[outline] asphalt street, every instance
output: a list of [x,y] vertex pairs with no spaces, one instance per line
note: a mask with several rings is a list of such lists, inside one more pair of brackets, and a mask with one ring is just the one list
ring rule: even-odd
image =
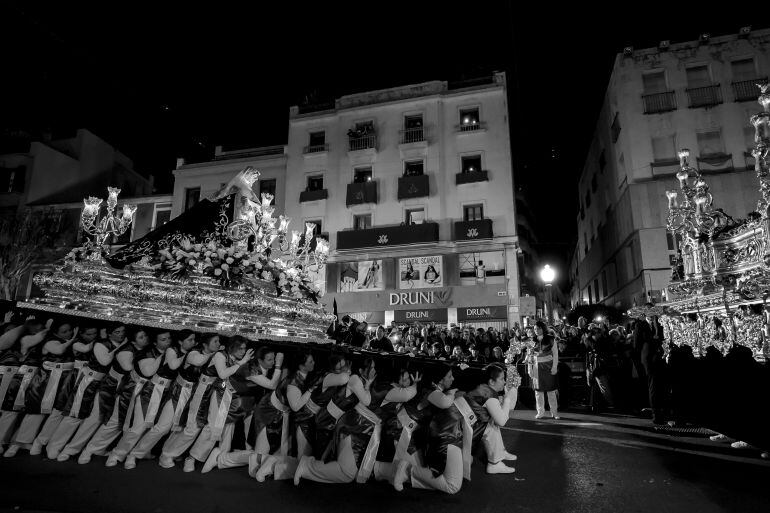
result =
[[739,512],[768,511],[768,484],[770,480],[770,461],[760,459],[758,450],[736,450],[723,443],[711,442],[704,434],[655,432],[649,421],[622,416],[563,413],[561,421],[534,421],[532,411],[517,411],[504,429],[505,445],[519,456],[514,475],[485,475],[482,463],[474,462],[471,482],[464,482],[461,492],[453,496],[407,488],[400,494],[384,483],[325,485],[303,481],[298,488],[289,481],[259,483],[247,477],[246,469],[215,470],[208,474],[182,472],[181,465],[169,470],[161,469],[155,461],[140,461],[136,469],[104,468],[104,458],[94,458],[89,465],[78,465],[74,459],[61,464],[21,452],[14,458],[0,458],[0,511],[168,513],[229,512],[390,512],[570,512]]

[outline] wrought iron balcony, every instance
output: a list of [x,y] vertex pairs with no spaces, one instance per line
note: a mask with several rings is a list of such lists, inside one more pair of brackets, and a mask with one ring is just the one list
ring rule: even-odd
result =
[[655,161],[650,164],[653,176],[662,176],[673,175],[677,173],[680,169],[679,164],[679,160],[673,157],[671,159],[661,160]]
[[456,126],[456,131],[461,132],[467,132],[480,131],[486,129],[486,122],[477,121],[479,122],[467,123],[462,123]]
[[328,198],[328,189],[319,189],[317,190],[305,190],[300,193],[300,203],[320,200]]
[[722,100],[721,88],[719,84],[713,84],[708,86],[693,88],[687,88],[686,91],[688,96],[690,108],[707,107],[723,103]]
[[742,101],[756,101],[759,95],[759,90],[758,85],[762,84],[766,84],[768,80],[767,77],[758,77],[758,78],[742,81],[732,82],[732,87],[734,95],[735,101],[739,102]]
[[398,177],[398,189],[397,196],[399,200],[429,196],[429,176],[424,174],[423,175],[407,176]]
[[729,171],[733,170],[733,163],[732,154],[719,153],[717,154],[704,155],[697,157],[698,167],[701,173],[725,171]]
[[480,219],[482,220],[470,221],[458,221],[454,223],[454,240],[465,240],[488,239],[493,238],[492,221],[491,219]]
[[349,136],[349,151],[357,151],[369,149],[376,149],[377,145],[377,138],[376,134],[372,133],[371,134],[360,136],[355,137]]
[[644,104],[644,113],[646,114],[661,113],[676,110],[677,108],[675,91],[668,91],[666,92],[642,95],[642,97]]
[[487,170],[481,170],[477,171],[456,173],[456,185],[487,181],[489,180]]
[[425,136],[425,132],[424,127],[418,127],[401,130],[399,131],[400,137],[400,144],[408,144],[422,142],[426,141]]
[[329,143],[324,144],[312,145],[305,146],[303,153],[306,154],[320,153],[324,152],[328,152],[329,148]]
[[427,222],[419,224],[383,227],[377,227],[361,230],[346,230],[337,232],[337,250],[372,247],[386,247],[398,245],[432,242],[437,242],[439,238],[439,227],[437,223]]
[[347,185],[346,206],[357,205],[355,204],[377,203],[377,182],[372,180],[360,183],[351,183]]

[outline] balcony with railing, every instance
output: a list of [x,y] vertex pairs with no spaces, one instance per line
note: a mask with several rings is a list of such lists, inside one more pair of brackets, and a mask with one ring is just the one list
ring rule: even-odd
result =
[[407,176],[398,177],[398,189],[397,196],[399,200],[429,196],[429,176],[424,174],[423,175]]
[[475,121],[468,123],[463,123],[456,125],[455,130],[462,133],[469,132],[477,132],[486,130],[486,123],[479,121]]
[[767,84],[769,78],[765,77],[758,77],[758,78],[747,80],[732,82],[732,86],[735,102],[748,101],[757,101],[759,94],[759,87],[757,86]]
[[367,135],[355,136],[349,136],[348,139],[349,144],[348,149],[349,152],[372,150],[376,151],[377,145],[377,137],[375,133],[365,134]]
[[303,152],[306,155],[325,153],[329,151],[329,143],[322,144],[318,144],[305,146]]
[[414,128],[410,128],[399,131],[400,137],[399,141],[401,145],[407,144],[424,143],[426,142],[425,131],[424,127],[416,127]]
[[458,221],[454,223],[454,240],[468,240],[489,239],[493,238],[492,221],[491,219],[480,219],[482,220],[468,221]]
[[432,222],[423,222],[425,223],[394,226],[376,227],[359,230],[346,230],[337,232],[337,249],[341,250],[374,247],[388,247],[400,245],[415,244],[437,242],[439,238],[439,224]]
[[488,181],[488,170],[479,170],[477,171],[469,171],[458,173],[456,175],[456,185],[459,185],[472,183]]
[[652,175],[656,177],[659,176],[664,176],[675,175],[680,169],[680,162],[677,158],[673,157],[669,159],[658,160],[651,163],[651,167]]
[[677,106],[675,91],[666,91],[666,92],[642,95],[644,106],[644,114],[648,114],[661,113],[676,110]]
[[300,203],[322,200],[328,198],[328,190],[324,188],[325,189],[307,190],[300,192]]
[[370,203],[377,203],[377,182],[373,180],[368,181],[351,183],[347,185],[346,206]]
[[713,84],[706,86],[686,89],[690,108],[708,107],[720,104],[722,103],[722,99],[721,88],[719,84]]
[[731,171],[734,169],[733,164],[732,154],[719,153],[698,156],[697,159],[698,168],[701,173],[707,173],[711,172],[714,173]]

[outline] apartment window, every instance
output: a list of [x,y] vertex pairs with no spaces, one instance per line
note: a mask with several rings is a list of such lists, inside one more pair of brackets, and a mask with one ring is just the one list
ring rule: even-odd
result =
[[371,166],[367,166],[354,169],[354,173],[353,182],[356,183],[364,183],[372,180],[373,173]]
[[745,126],[743,129],[744,139],[745,143],[745,147],[750,151],[754,148],[756,143],[755,140],[755,128],[752,126]]
[[672,234],[667,232],[666,234],[667,240],[667,247],[669,251],[674,251],[675,249],[675,240]]
[[709,73],[708,66],[704,65],[687,67],[686,71],[688,88],[696,88],[705,87],[711,85],[712,83]]
[[674,160],[676,159],[676,154],[675,135],[665,135],[667,136],[655,137],[652,138],[653,157],[655,162]]
[[665,75],[664,71],[656,71],[658,72],[647,73],[643,75],[643,87],[645,95],[662,93],[668,91],[666,84]]
[[417,160],[413,161],[406,161],[404,164],[404,176],[416,176],[424,174],[424,165],[422,160]]
[[423,207],[405,209],[405,222],[407,225],[416,224],[422,224],[425,219],[425,212]]
[[483,204],[474,204],[472,205],[465,205],[463,208],[463,220],[467,222],[470,221],[479,221],[484,219],[483,210]]
[[171,203],[157,203],[154,208],[153,229],[155,229],[164,225],[171,219],[171,211],[172,207]]
[[748,58],[746,59],[740,59],[731,62],[732,78],[734,82],[738,82],[751,80],[757,78],[756,68],[753,58]]
[[317,131],[309,134],[309,147],[321,146],[325,145],[325,131]]
[[599,301],[601,297],[599,294],[599,286],[598,279],[594,279],[593,284],[594,293],[594,297],[595,297],[597,302]]
[[265,180],[259,180],[260,188],[260,198],[263,193],[269,194],[273,196],[271,203],[271,205],[275,205],[276,189],[276,179],[269,179]]
[[608,291],[607,276],[606,269],[602,270],[601,278],[602,292],[602,297],[606,297],[608,295]]
[[323,175],[312,175],[307,178],[307,191],[318,191],[324,189],[323,179]]
[[460,115],[461,125],[478,125],[480,120],[479,112],[479,108],[470,108],[466,109],[460,109]]
[[697,133],[697,139],[700,156],[704,156],[724,153],[724,147],[721,135],[721,130],[717,129],[718,130],[711,130]]
[[353,226],[355,230],[363,230],[368,229],[372,227],[372,214],[361,214],[359,215],[354,215],[353,222]]
[[185,212],[193,207],[199,202],[200,198],[200,187],[193,188],[185,188]]
[[369,121],[357,122],[355,125],[355,129],[357,134],[365,135],[369,135],[374,133],[374,124],[373,120],[367,120]]
[[314,236],[320,236],[322,232],[322,221],[320,220],[307,220],[306,223],[314,224],[315,225]]
[[421,114],[417,115],[411,115],[405,116],[404,121],[404,128],[407,130],[419,129],[423,127],[423,118]]
[[462,173],[470,173],[477,172],[482,170],[481,161],[481,155],[476,155],[474,156],[463,156],[461,159],[461,165]]
[[593,297],[592,292],[590,284],[587,289],[588,291],[588,298],[589,304],[593,304]]

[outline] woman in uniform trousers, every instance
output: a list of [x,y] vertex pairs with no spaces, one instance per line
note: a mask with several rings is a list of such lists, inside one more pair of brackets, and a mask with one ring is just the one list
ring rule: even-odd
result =
[[[506,380],[505,371],[501,366],[490,364],[484,370],[483,382],[464,396],[475,417],[475,423],[473,427],[473,444],[472,453],[483,446],[486,455],[487,463],[486,472],[490,474],[507,473],[513,473],[515,469],[504,464],[504,460],[514,461],[518,458],[506,450],[504,446],[500,429],[509,420],[510,412],[515,406],[517,401],[518,383],[506,390]],[[502,399],[499,397],[504,392]]]
[[[229,341],[225,351],[219,351],[212,357],[208,365],[202,372],[200,380],[213,380],[207,390],[197,415],[197,425],[203,426],[193,444],[185,461],[183,469],[187,473],[194,470],[196,461],[206,464],[209,457],[217,442],[223,440],[228,444],[225,448],[228,453],[234,429],[235,416],[245,416],[240,407],[241,401],[235,392],[229,379],[243,366],[248,364],[253,357],[254,351],[247,348],[246,339],[237,335]],[[215,460],[208,463],[206,471],[210,470],[217,464]],[[245,456],[244,465],[248,463],[248,456]]]
[[[20,448],[31,449],[34,441],[47,417],[53,410],[54,404],[64,378],[74,370],[74,356],[72,352],[72,347],[77,335],[77,329],[73,330],[72,325],[66,321],[53,326],[49,332],[45,342],[35,347],[41,347],[42,364],[37,372],[33,374],[25,395],[24,407],[24,416],[10,446],[3,456],[12,458]],[[41,446],[36,446],[32,452],[38,455],[41,451]]]
[[209,366],[212,359],[221,349],[220,338],[217,334],[208,334],[203,336],[203,340],[199,347],[192,349],[186,357],[171,398],[175,402],[174,413],[171,423],[171,434],[164,444],[159,461],[159,465],[164,468],[172,468],[174,464],[174,459],[182,456],[195,441],[205,423],[205,416],[201,419],[200,411],[207,412],[210,388],[216,379],[215,374],[215,368]]
[[353,410],[358,404],[362,405],[356,410],[360,416],[368,416],[367,421],[370,425],[378,424],[378,419],[367,409],[372,400],[371,386],[376,376],[375,364],[373,359],[366,359],[357,374],[352,375],[340,394],[335,394],[327,405],[326,409],[321,411],[317,417],[317,426],[319,431],[327,424],[331,424],[332,435],[331,444],[324,452],[335,459],[325,464],[325,458],[317,459],[311,456],[304,456],[300,458],[294,478],[295,486],[304,478],[319,482],[330,483],[350,482],[355,479],[358,469],[353,443],[353,437],[348,435],[348,431],[353,432],[353,426],[339,426],[343,434],[339,443],[335,435],[338,431],[337,426],[341,418],[349,411]]
[[9,331],[0,338],[0,342],[7,348],[0,358],[0,370],[2,377],[0,384],[0,447],[10,442],[23,416],[23,411],[26,400],[26,393],[42,362],[42,348],[41,344],[47,336],[53,320],[49,319],[44,328],[43,323],[33,318],[27,320],[24,325]]
[[[295,420],[296,413],[304,409],[310,400],[315,384],[320,384],[319,375],[311,376],[315,366],[314,356],[309,351],[300,353],[297,366],[292,373],[280,382],[272,394],[263,398],[257,406],[254,414],[258,424],[264,426],[257,437],[258,442],[254,452],[249,459],[249,474],[262,483],[268,475],[273,475],[275,480],[287,479],[293,477],[298,461],[296,454],[312,454],[312,448],[302,430]],[[294,434],[297,453],[292,455],[292,436]],[[313,417],[310,415],[305,415],[306,419]]]
[[[102,456],[106,455],[107,447],[120,435],[131,397],[132,388],[127,387],[129,382],[135,382],[139,377],[135,368],[136,363],[149,343],[149,337],[147,331],[142,328],[136,328],[131,331],[128,342],[116,351],[109,373],[100,383],[98,394],[99,408],[99,426],[83,449],[78,459],[79,464],[89,463],[93,455]],[[64,450],[69,453],[76,448],[71,441]],[[78,438],[77,434],[73,441]]]
[[[177,423],[177,427],[192,393],[192,387],[197,380],[200,368],[189,364],[185,364],[186,357],[194,348],[196,344],[196,334],[189,330],[182,330],[175,335],[177,345],[173,345],[167,348],[162,366],[152,381],[153,385],[145,388],[142,393],[142,402],[150,411],[145,419],[145,432],[141,438],[126,456],[124,467],[129,470],[136,467],[136,459],[144,459],[148,457],[151,451],[161,438],[171,431],[178,408],[179,412]],[[158,391],[161,386],[163,390],[158,409],[154,410],[150,405],[154,405],[159,396]]]
[[[110,409],[115,402],[109,400],[110,391],[114,392],[123,375],[122,370],[110,372],[113,364],[117,364],[115,357],[116,353],[124,349],[126,343],[125,338],[126,328],[121,324],[116,324],[103,331],[106,337],[95,341],[87,366],[82,369],[75,384],[75,389],[68,399],[64,411],[65,416],[57,427],[46,448],[48,458],[65,461],[82,450],[99,427],[102,407]],[[109,380],[105,388],[104,405],[100,407],[102,382]]]
[[171,379],[158,375],[165,361],[166,353],[170,348],[172,341],[171,332],[167,330],[155,332],[155,343],[136,356],[134,360],[134,368],[121,394],[121,404],[128,400],[125,413],[121,413],[122,436],[106,461],[106,466],[111,467],[126,459],[129,452],[137,443],[147,428],[147,424],[152,425],[167,387],[171,383]]
[[[402,403],[386,403],[380,407],[378,414],[382,420],[382,437],[373,471],[376,480],[388,481],[392,484],[398,461],[407,460],[412,463],[416,463],[415,455],[421,430],[428,426],[432,411],[427,400],[427,395],[432,391],[424,389],[417,393],[415,397]],[[413,375],[406,369],[402,369],[399,374],[399,386],[404,388],[412,385],[416,386],[421,380],[421,376],[418,372]]]
[[62,374],[59,390],[54,403],[53,409],[47,418],[40,432],[35,439],[30,450],[30,454],[35,455],[40,453],[47,445],[60,424],[66,415],[66,407],[70,398],[76,391],[76,383],[83,369],[87,367],[92,352],[93,346],[99,335],[99,330],[97,326],[86,322],[80,325],[78,333],[72,346],[74,361],[74,369],[70,372],[66,372]]
[[410,481],[413,488],[438,490],[451,494],[457,493],[461,488],[464,475],[463,461],[464,417],[455,403],[457,389],[451,388],[454,380],[452,367],[441,365],[436,372],[434,382],[434,390],[427,395],[426,399],[432,411],[432,416],[428,430],[428,441],[425,453],[427,466],[423,466],[416,462],[405,459],[398,461],[393,481],[394,488],[399,491],[403,489],[404,483]]
[[[253,395],[250,390],[245,389],[237,381],[238,373],[228,378],[227,386],[216,389],[223,392],[216,397],[219,408],[215,423],[210,427],[214,438],[219,435],[219,445],[212,449],[202,470],[204,473],[214,468],[231,468],[249,464],[255,454],[265,456],[269,453],[270,444],[267,439],[267,432],[257,410],[251,402]],[[268,400],[273,396],[279,384],[286,376],[282,368],[284,357],[283,353],[276,353],[272,348],[260,347],[256,354],[257,366],[248,377],[247,381],[254,384],[259,389],[256,394],[262,396],[260,402]],[[246,419],[247,414],[252,414],[254,424],[255,450],[232,450],[232,441],[235,428],[235,423]],[[245,353],[247,340],[237,335],[233,340],[239,344],[238,351],[232,355],[234,359]],[[232,395],[226,412],[224,406],[228,391]],[[285,395],[282,394],[283,402],[274,398],[273,405],[285,404]],[[246,399],[240,395],[244,392],[250,395]]]

